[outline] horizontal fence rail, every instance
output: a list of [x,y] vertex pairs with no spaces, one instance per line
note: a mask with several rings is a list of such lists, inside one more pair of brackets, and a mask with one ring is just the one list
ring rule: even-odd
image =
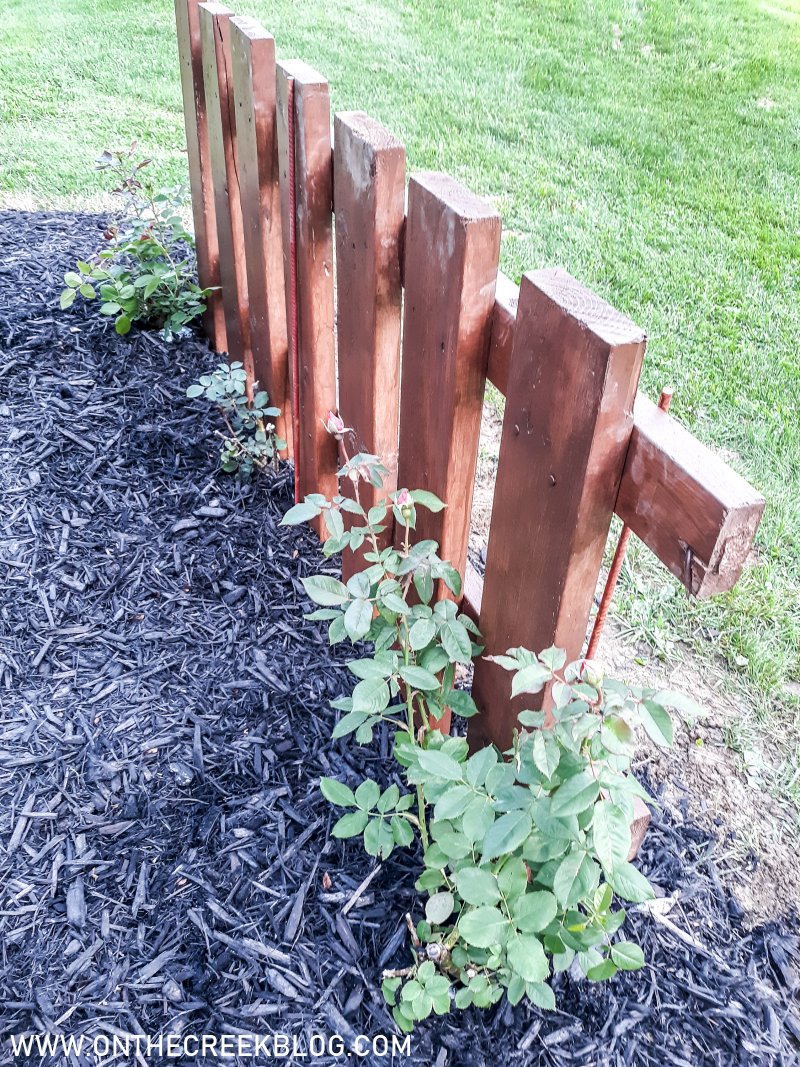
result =
[[[638,326],[560,269],[526,273],[519,287],[498,271],[502,221],[491,205],[443,173],[415,173],[406,184],[406,150],[390,132],[363,112],[336,113],[332,137],[329,85],[323,76],[301,61],[276,61],[274,39],[254,19],[237,17],[216,1],[176,0],[178,39],[200,283],[215,286],[204,325],[213,348],[243,362],[282,410],[281,432],[294,459],[298,494],[337,492],[336,470],[346,451],[380,454],[390,471],[383,490],[369,491],[369,504],[399,487],[430,489],[449,504],[443,512],[418,514],[419,535],[440,541],[441,553],[465,574],[462,607],[478,622],[489,654],[522,644],[536,651],[556,643],[576,659],[583,647],[611,518],[615,512],[695,597],[709,596],[732,588],[746,563],[764,507],[762,496],[712,452],[637,390],[646,341]],[[484,578],[467,564],[467,550],[483,400],[487,381],[505,395],[506,402]],[[507,673],[479,658],[472,690],[482,714],[470,721],[470,744],[509,744],[517,713]],[[333,409],[351,430],[340,451],[323,424]],[[355,564],[343,560],[345,579]]]

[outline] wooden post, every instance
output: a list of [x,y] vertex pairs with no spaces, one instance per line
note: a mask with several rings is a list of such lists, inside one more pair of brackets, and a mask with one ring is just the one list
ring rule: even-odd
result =
[[254,377],[269,394],[271,404],[283,412],[276,422],[278,435],[286,440],[290,456],[292,423],[289,410],[288,351],[277,149],[274,38],[255,20],[247,16],[230,19],[233,97],[235,109],[236,151],[246,262],[250,333]]
[[[385,128],[362,112],[338,113],[334,121],[334,186],[338,304],[337,309],[339,413],[352,432],[350,450],[378,455],[390,471],[381,491],[364,484],[360,496],[366,509],[396,489],[400,380],[401,274],[400,247],[404,218],[405,178],[405,149]],[[348,551],[342,557],[344,580],[366,564]],[[382,545],[391,544],[392,520],[390,512]],[[345,482],[340,491],[350,489]]]
[[[294,444],[299,496],[317,492],[330,497],[336,493],[337,442],[323,427],[329,411],[336,408],[332,210],[332,171],[329,92],[327,80],[300,60],[277,63],[278,144],[285,287],[290,339],[289,365],[290,387],[294,395],[293,373],[295,361],[299,369],[297,388],[299,395],[297,422],[299,429]],[[288,125],[292,120],[295,134],[296,261],[298,333],[297,353],[292,353],[291,330],[289,153]],[[288,115],[289,82],[294,82],[294,115]],[[323,539],[327,536],[324,525],[316,519],[314,525]]]
[[253,369],[249,338],[248,298],[243,230],[236,159],[236,126],[231,84],[230,11],[223,4],[209,0],[199,5],[205,94],[207,106],[209,148],[214,190],[220,261],[220,273],[229,359],[243,362],[251,380]]
[[[509,647],[522,646],[537,652],[551,645],[566,649],[569,660],[580,654],[633,424],[633,406],[645,345],[644,335],[638,327],[561,270],[542,270],[523,276],[516,323],[479,622],[487,654],[504,653]],[[491,741],[504,750],[510,744],[519,709],[537,706],[537,697],[510,698],[510,675],[482,657],[476,664],[472,693],[482,713],[470,721],[470,741],[474,747]]]
[[[616,514],[683,583],[688,593],[700,598],[729,590],[734,586],[749,555],[765,505],[763,496],[670,416],[664,414],[646,396],[638,394],[634,404],[632,432],[615,508]],[[510,360],[516,326],[518,290],[502,273],[498,277],[487,377],[502,393],[508,394]],[[467,573],[467,593],[473,615],[479,613],[482,585],[479,575]]]
[[219,252],[209,151],[207,119],[198,6],[199,0],[175,0],[176,21],[186,138],[199,284],[204,288],[215,288],[207,300],[204,324],[211,346],[217,351],[226,351],[225,326],[220,287]]
[[398,486],[412,489],[423,488],[436,493],[448,506],[436,515],[420,508],[417,513],[417,535],[439,541],[441,557],[450,561],[463,574],[465,568],[490,333],[500,246],[501,218],[491,206],[445,174],[414,174],[409,184],[404,273],[405,291]]

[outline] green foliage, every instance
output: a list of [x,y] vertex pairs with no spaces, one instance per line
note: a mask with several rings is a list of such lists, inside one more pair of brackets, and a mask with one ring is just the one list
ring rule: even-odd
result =
[[[419,167],[456,174],[470,188],[493,192],[505,223],[500,267],[514,280],[533,265],[567,262],[573,275],[639,324],[653,340],[642,373],[642,391],[655,398],[665,381],[679,384],[672,410],[685,425],[723,453],[769,500],[752,557],[735,589],[720,597],[691,601],[641,542],[631,541],[615,604],[634,645],[644,640],[656,656],[673,658],[689,647],[704,663],[726,661],[738,715],[726,722],[726,738],[752,771],[755,760],[765,789],[780,799],[773,809],[787,854],[795,846],[800,795],[800,689],[800,419],[797,181],[797,116],[800,111],[800,57],[796,0],[762,5],[749,0],[625,3],[614,0],[540,0],[536,5],[510,0],[493,5],[491,21],[476,0],[399,4],[385,0],[309,0],[298,19],[296,0],[252,0],[247,11],[268,24],[284,54],[302,55],[328,74],[339,99],[377,113],[405,137],[409,156]],[[175,73],[174,11],[164,0],[10,2],[0,32],[0,83],[9,87],[0,110],[3,144],[0,197],[8,208],[21,201],[38,209],[96,210],[101,178],[85,165],[87,144],[117,143],[120,130],[145,131],[161,185],[187,179],[181,88]],[[402,57],[402,65],[373,61],[380,47]],[[427,78],[431,92],[414,91],[418,76]],[[502,402],[491,386],[488,400]]]
[[[639,726],[658,744],[669,744],[673,732],[666,707],[682,705],[686,698],[667,692],[634,690],[606,678],[599,664],[584,660],[566,665],[562,651],[513,649],[493,660],[512,674],[511,692],[534,695],[551,686],[554,723],[546,730],[542,711],[522,711],[507,760],[493,747],[470,754],[464,737],[444,736],[435,728],[446,709],[467,717],[477,710],[468,692],[455,688],[456,668],[481,653],[479,630],[449,599],[433,600],[437,581],[457,596],[461,585],[458,573],[438,556],[435,541],[411,541],[419,506],[437,510],[444,505],[432,494],[402,490],[366,512],[360,502],[359,481],[380,485],[385,471],[375,457],[361,454],[347,460],[339,475],[352,481],[356,497],[311,495],[290,510],[282,522],[290,526],[322,515],[330,535],[325,554],[365,547],[365,569],[343,583],[325,574],[304,579],[305,591],[320,608],[308,617],[328,621],[330,643],[370,641],[372,650],[347,664],[356,681],[351,695],[334,702],[343,713],[333,733],[338,738],[354,734],[357,743],[369,743],[378,724],[387,723],[394,732],[394,753],[408,792],[391,785],[384,793],[369,779],[354,790],[332,778],[321,780],[323,794],[344,812],[332,831],[336,837],[362,837],[366,852],[383,858],[420,836],[424,865],[415,887],[426,896],[425,918],[416,926],[413,962],[401,971],[385,972],[383,990],[398,1026],[408,1032],[419,1019],[457,1007],[494,1005],[505,992],[513,1004],[526,997],[543,1009],[556,1006],[547,978],[574,964],[592,981],[644,965],[640,947],[617,936],[626,914],[614,898],[640,903],[653,895],[647,880],[628,860],[634,797],[647,795],[629,771]],[[403,533],[401,548],[379,546],[390,508]],[[341,441],[347,429],[329,419],[329,428]]]
[[286,448],[286,442],[276,436],[274,420],[280,415],[279,409],[269,406],[268,394],[258,388],[258,382],[253,384],[252,395],[248,395],[246,374],[242,362],[234,361],[230,363],[220,363],[211,374],[201,376],[199,380],[188,387],[186,395],[190,398],[204,397],[218,408],[226,425],[227,433],[221,433],[220,466],[226,472],[238,472],[242,478],[249,481],[254,471],[277,465],[278,453]]
[[99,313],[114,318],[117,334],[128,334],[134,322],[161,329],[166,340],[203,313],[208,292],[196,285],[190,254],[194,247],[194,239],[184,226],[182,215],[188,205],[188,197],[183,186],[157,190],[142,173],[151,160],[133,161],[136,141],[127,152],[104,152],[97,161],[97,170],[128,170],[113,191],[122,201],[119,217],[105,230],[105,245],[89,262],[77,261],[76,270],[65,273],[60,302],[61,309],[68,309],[79,295],[88,300],[99,300]]

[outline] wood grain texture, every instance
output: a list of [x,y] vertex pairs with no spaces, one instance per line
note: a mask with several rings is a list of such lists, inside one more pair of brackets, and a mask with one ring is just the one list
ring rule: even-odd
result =
[[483,596],[483,577],[471,563],[467,563],[464,579],[461,610],[468,615],[478,626]]
[[765,506],[764,498],[718,456],[644,396],[639,395],[634,406],[634,428],[615,509],[617,513],[672,572],[683,581],[692,594],[702,599],[730,589],[738,580],[751,549]]
[[[403,145],[379,123],[362,112],[337,113],[334,122],[334,198],[336,245],[339,413],[352,432],[348,440],[349,450],[379,455],[389,471],[381,491],[363,483],[360,492],[362,505],[367,508],[397,489],[397,468],[400,380],[400,338],[402,295],[400,255],[404,218],[405,182],[405,151]],[[347,551],[342,559],[344,580],[366,564],[357,556]],[[392,526],[390,514],[381,545],[391,544]],[[341,491],[353,492],[346,481]]]
[[[765,505],[763,497],[709,449],[643,395],[637,396],[634,406],[634,425],[614,512],[640,537],[649,549],[685,584],[688,592],[702,598],[726,591],[734,586],[752,549],[753,542]],[[493,318],[487,378],[504,394],[508,392],[511,351],[516,327],[517,289],[504,275],[499,276]],[[691,567],[686,571],[686,547],[692,551]]]
[[[290,322],[290,224],[288,122],[295,122],[295,157],[296,235],[299,391],[298,434],[294,446],[300,496],[320,492],[330,497],[336,493],[337,443],[324,427],[328,412],[336,409],[332,200],[332,161],[329,88],[326,79],[300,60],[277,63],[278,148],[287,322]],[[294,81],[294,116],[288,116],[289,80]],[[289,374],[291,395],[293,367],[290,331]],[[324,539],[325,526],[315,519],[314,527]]]
[[289,415],[288,351],[276,123],[275,52],[274,38],[255,20],[245,16],[230,19],[233,94],[236,120],[236,150],[246,262],[250,334],[254,376],[269,395],[271,404],[279,408],[282,414],[276,421],[277,434],[287,441],[287,454],[291,455],[292,424]]
[[220,268],[213,184],[210,161],[202,53],[198,6],[200,0],[175,0],[175,9],[188,163],[199,283],[202,287],[216,289],[208,296],[203,322],[211,346],[217,351],[226,351],[225,321],[220,290]]
[[626,858],[629,863],[635,859],[642,845],[651,821],[651,811],[640,797],[636,796],[633,798],[634,818],[631,824],[631,842],[628,854]]
[[489,356],[487,371],[487,377],[497,389],[505,395],[508,388],[508,376],[516,322],[516,317],[519,298],[519,286],[515,285],[506,275],[500,272],[497,279],[495,304],[492,313]]
[[[634,400],[645,346],[643,331],[561,270],[544,270],[525,275],[521,284],[479,622],[488,655],[501,653],[518,645],[537,651],[552,645],[566,649],[571,660],[580,654],[632,428]],[[483,714],[470,721],[471,741],[475,746],[491,741],[506,749],[510,743],[518,711],[536,705],[535,697],[510,699],[510,675],[482,658],[476,664],[472,693]]]
[[501,227],[499,215],[489,204],[446,175],[428,173],[413,175],[409,184],[405,247],[405,289],[398,486],[414,489],[424,488],[437,494],[448,506],[436,515],[420,508],[417,513],[417,536],[439,541],[441,554],[464,574],[491,323],[495,294]]
[[253,368],[250,338],[245,252],[236,153],[236,126],[231,74],[230,25],[231,11],[222,4],[210,1],[199,4],[205,94],[207,107],[209,149],[214,192],[220,262],[220,272],[228,354],[230,361],[242,361],[252,381]]

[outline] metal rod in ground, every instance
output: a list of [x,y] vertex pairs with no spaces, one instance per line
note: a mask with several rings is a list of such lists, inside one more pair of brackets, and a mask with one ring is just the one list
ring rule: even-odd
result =
[[[586,658],[591,659],[595,656],[602,634],[606,619],[625,557],[632,530],[625,524],[622,529],[609,571],[594,623],[586,653]],[[668,411],[674,391],[673,387],[667,386],[662,389],[658,404],[659,408],[664,412]]]
[[299,486],[299,458],[300,446],[299,417],[299,372],[296,245],[296,196],[295,173],[295,135],[294,78],[289,78],[288,83],[288,97],[287,101],[288,121],[288,175],[289,197],[290,309],[290,334],[292,369],[292,413],[294,468],[294,499],[296,504],[300,501]]

